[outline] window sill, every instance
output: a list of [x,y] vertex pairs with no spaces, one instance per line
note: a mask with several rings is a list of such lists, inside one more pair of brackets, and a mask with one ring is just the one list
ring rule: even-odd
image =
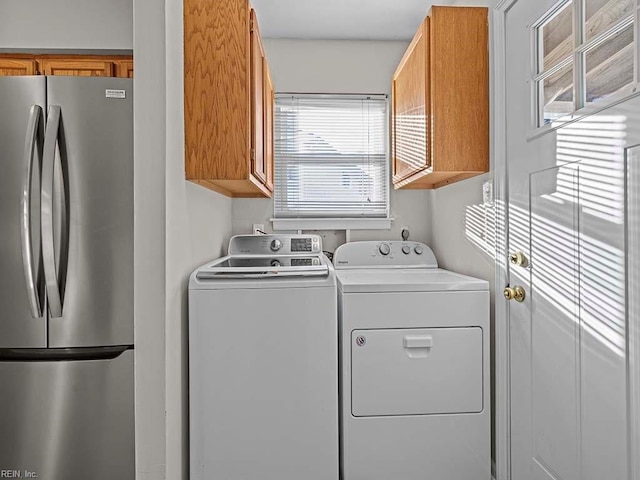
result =
[[273,230],[277,231],[280,230],[389,230],[391,227],[392,218],[272,218]]

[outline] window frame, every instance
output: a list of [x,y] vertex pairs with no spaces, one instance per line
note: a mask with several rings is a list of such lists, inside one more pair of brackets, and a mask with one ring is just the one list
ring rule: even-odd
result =
[[[531,130],[527,138],[532,140],[566,125],[620,103],[640,94],[640,50],[638,46],[640,37],[640,0],[634,0],[631,14],[624,17],[587,41],[586,36],[585,0],[559,0],[530,26],[531,45],[530,50],[530,64],[531,108],[530,116]],[[586,102],[586,55],[594,49],[602,45],[629,26],[632,26],[634,37],[633,41],[634,51],[633,81],[621,90],[597,102],[590,103]],[[573,1],[573,51],[569,56],[546,70],[542,70],[542,37],[539,33],[541,28],[554,18],[565,6]],[[557,73],[569,65],[573,65],[573,87],[574,108],[572,112],[558,117],[545,125],[544,121],[544,105],[542,87],[544,80]]]
[[[386,217],[277,217],[275,200],[273,204],[273,215],[270,220],[274,231],[326,230],[349,230],[378,229],[387,230],[391,228],[391,224],[394,219],[391,216],[390,191],[392,187],[391,179],[390,156],[391,145],[390,140],[390,114],[389,95],[385,93],[366,94],[356,93],[340,93],[276,92],[276,96],[281,95],[290,95],[299,97],[334,98],[375,97],[385,100],[384,129],[385,146],[384,161],[386,171],[384,177],[387,183],[386,194]],[[274,198],[277,187],[277,178],[274,178]],[[276,160],[274,152],[274,170]]]

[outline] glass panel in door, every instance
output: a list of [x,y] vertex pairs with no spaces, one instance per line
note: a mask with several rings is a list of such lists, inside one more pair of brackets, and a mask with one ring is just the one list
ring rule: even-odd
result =
[[537,28],[538,41],[540,46],[537,70],[537,74],[548,70],[572,55],[574,46],[573,37],[574,33],[573,26],[574,5],[573,1],[568,1],[562,4],[544,23]]
[[540,126],[550,123],[555,119],[567,115],[575,110],[573,76],[573,63],[569,63],[558,71],[543,79],[537,82],[537,87],[539,91],[538,97],[541,101],[539,114],[540,116],[538,124]]
[[585,53],[585,67],[586,99],[587,103],[595,103],[623,89],[634,81],[634,27],[630,25],[606,41]]
[[585,3],[585,18],[586,22],[585,29],[585,40],[589,41],[603,33],[616,24],[633,13],[633,8],[636,3],[632,0],[583,0]]

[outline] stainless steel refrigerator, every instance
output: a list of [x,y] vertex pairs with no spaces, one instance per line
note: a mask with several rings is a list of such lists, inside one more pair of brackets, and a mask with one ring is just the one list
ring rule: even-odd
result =
[[134,480],[133,263],[133,95],[131,79],[33,76],[29,77],[0,77],[0,477],[35,478],[42,480]]

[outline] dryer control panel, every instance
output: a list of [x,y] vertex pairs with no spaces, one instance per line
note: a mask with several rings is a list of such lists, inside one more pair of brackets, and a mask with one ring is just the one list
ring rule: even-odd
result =
[[335,251],[334,258],[335,269],[370,268],[437,268],[438,264],[432,250],[426,245],[422,243],[409,241],[364,241],[349,243],[342,245]]

